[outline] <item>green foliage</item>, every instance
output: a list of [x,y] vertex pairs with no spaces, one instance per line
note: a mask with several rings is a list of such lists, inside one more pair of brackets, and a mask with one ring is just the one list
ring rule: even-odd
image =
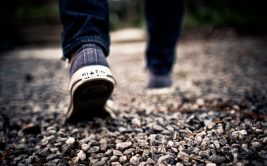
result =
[[187,0],[186,6],[187,10],[185,18],[185,27],[204,25],[209,25],[217,27],[222,27],[229,26],[234,27],[240,29],[255,29],[267,27],[267,21],[266,17],[267,13],[265,7],[265,0],[253,0],[255,1],[247,0],[201,0],[195,1],[197,0]]
[[24,23],[22,24],[29,23],[58,23],[59,19],[59,10],[57,1],[46,2],[46,1],[42,3],[34,3],[30,2],[22,4],[21,4],[17,10],[16,15],[16,17],[19,23]]

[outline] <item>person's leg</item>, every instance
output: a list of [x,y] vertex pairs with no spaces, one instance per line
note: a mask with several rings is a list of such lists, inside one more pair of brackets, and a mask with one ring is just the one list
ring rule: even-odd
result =
[[176,45],[180,32],[181,24],[183,15],[184,7],[184,0],[169,0],[165,1],[159,0],[145,0],[145,15],[147,23],[148,37],[149,37],[146,52],[146,57],[147,67],[149,71],[153,74],[157,76],[165,76],[170,74],[175,60],[175,49]]
[[110,42],[109,35],[109,20],[108,5],[107,0],[60,0],[59,3],[60,15],[61,21],[63,25],[64,30],[62,34],[62,45],[64,57],[68,58],[83,45],[89,43],[94,43],[102,48],[106,56],[108,55]]
[[110,96],[115,86],[115,81],[109,68],[106,58],[109,52],[109,31],[108,8],[107,0],[60,0],[60,9],[61,19],[64,29],[62,36],[62,45],[64,57],[70,60],[70,91],[71,99],[69,107],[66,113],[67,120],[80,120],[84,118],[87,119],[93,116],[97,116],[103,110],[106,102]]

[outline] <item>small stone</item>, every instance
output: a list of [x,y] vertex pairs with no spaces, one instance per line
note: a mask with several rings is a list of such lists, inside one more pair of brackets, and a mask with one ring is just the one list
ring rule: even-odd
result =
[[37,158],[38,160],[37,156],[29,156],[29,159],[28,157],[27,162],[32,164],[37,162]]
[[107,141],[105,139],[101,139],[100,142],[100,148],[102,151],[106,151],[107,147]]
[[263,145],[259,142],[252,142],[251,144],[253,149],[257,149]]
[[196,100],[196,104],[200,105],[201,106],[205,104],[205,100],[203,98],[199,98]]
[[113,155],[120,156],[122,156],[123,155],[121,151],[117,150],[114,149],[113,151]]
[[156,134],[158,135],[154,134],[152,134],[149,136],[150,144],[151,145],[152,145],[156,146],[161,143],[163,143],[164,140],[162,135]]
[[155,164],[155,161],[153,159],[149,158],[148,158],[146,162],[149,164]]
[[120,156],[119,161],[121,164],[128,162],[127,161],[127,157],[125,156]]
[[248,152],[249,150],[248,149],[248,145],[246,144],[242,144],[241,147],[244,151]]
[[177,153],[178,152],[177,148],[172,147],[171,150],[172,152]]
[[217,129],[217,131],[219,134],[223,134],[224,132],[223,126],[221,125],[219,125]]
[[141,121],[139,119],[135,118],[131,120],[132,125],[135,127],[141,127]]
[[235,131],[231,133],[231,136],[236,139],[242,139],[247,135],[247,131],[245,130],[241,130],[239,131]]
[[216,166],[216,164],[214,163],[207,163],[206,166]]
[[168,141],[167,146],[168,147],[173,147],[174,146],[174,142],[172,141]]
[[86,159],[86,155],[83,150],[79,150],[81,151],[77,154],[77,158],[78,156],[81,161],[82,161]]
[[118,160],[118,157],[116,156],[112,156],[110,159],[111,162],[114,162]]
[[180,151],[177,156],[177,158],[181,159],[183,161],[188,162],[189,158],[189,155],[186,153],[182,151]]
[[143,152],[142,157],[148,157],[150,152],[149,151],[148,149],[144,149]]
[[221,163],[223,163],[225,161],[225,157],[221,156],[219,156],[214,154],[210,156],[209,159],[211,161],[218,164]]
[[145,162],[141,162],[141,164],[140,162],[138,166],[146,166],[148,164]]
[[73,157],[71,160],[72,163],[75,164],[79,161],[79,157],[75,156],[77,157]]
[[100,147],[98,146],[94,146],[90,148],[87,152],[88,153],[95,153],[99,151],[100,149]]
[[106,156],[111,156],[113,154],[113,150],[112,149],[108,149],[105,153]]
[[127,141],[129,142],[125,142],[117,143],[116,145],[116,149],[123,150],[128,148],[131,147],[132,143],[133,142]]
[[261,129],[257,129],[254,131],[258,134],[263,132],[263,130]]
[[51,161],[61,156],[58,154],[51,154],[47,156],[46,159],[47,161]]
[[157,164],[158,166],[173,165],[175,161],[175,157],[170,155],[164,155],[166,156],[162,156],[158,159]]
[[82,144],[81,146],[82,150],[87,151],[89,149],[89,145],[87,144]]
[[200,136],[196,136],[195,140],[194,141],[195,144],[198,145],[202,143],[202,137]]
[[148,146],[148,142],[144,140],[138,139],[137,142],[140,147],[147,147]]
[[101,160],[96,162],[97,163],[92,164],[95,166],[102,166],[106,164],[106,161],[104,160],[102,160],[103,158]]
[[213,143],[216,149],[219,149],[220,148],[220,144],[219,141],[215,140]]
[[201,146],[204,147],[205,147],[209,144],[210,140],[208,137],[205,137],[202,141]]
[[130,160],[130,163],[134,165],[138,165],[139,163],[139,158],[135,156],[132,156]]
[[154,123],[152,125],[152,129],[157,132],[163,131],[164,129],[164,128]]
[[41,150],[38,154],[38,155],[46,157],[47,156],[48,156],[51,152],[49,148],[45,148]]
[[34,78],[32,74],[30,73],[28,73],[24,75],[24,78],[26,82],[30,82],[33,81]]
[[66,144],[70,145],[74,143],[75,142],[75,138],[71,137],[66,140]]
[[122,165],[118,162],[113,162],[112,161],[111,166],[120,166]]
[[126,149],[123,153],[124,155],[133,154],[135,150],[134,148],[128,148],[130,149]]
[[264,137],[262,141],[262,143],[267,144],[267,137]]
[[180,162],[176,163],[176,166],[184,166],[184,164]]

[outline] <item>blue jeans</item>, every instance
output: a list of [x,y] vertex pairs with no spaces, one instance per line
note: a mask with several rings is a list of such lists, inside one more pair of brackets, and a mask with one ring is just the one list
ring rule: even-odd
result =
[[[72,54],[84,44],[89,43],[96,43],[102,48],[106,56],[109,54],[109,47],[110,43],[109,34],[109,17],[107,0],[60,0],[59,3],[61,20],[63,25],[64,30],[62,34],[62,42],[63,54],[65,58],[69,58]],[[155,74],[161,75],[170,73],[175,60],[175,48],[179,36],[183,13],[184,7],[184,0],[145,0],[145,15],[147,23],[148,36],[149,36],[146,52],[146,60],[148,69]]]

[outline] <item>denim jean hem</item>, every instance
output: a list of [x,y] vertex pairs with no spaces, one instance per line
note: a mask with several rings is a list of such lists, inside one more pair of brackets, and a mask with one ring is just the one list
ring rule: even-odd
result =
[[163,69],[157,67],[153,67],[153,66],[147,64],[146,67],[146,69],[156,75],[160,75],[161,76],[171,74],[173,69],[172,68],[174,67],[171,66],[170,68],[166,69],[167,68]]
[[85,37],[81,37],[71,42],[65,46],[63,46],[63,56],[62,58],[63,60],[71,58],[70,57],[70,55],[80,48],[83,44],[92,43],[98,44],[103,50],[105,56],[108,56],[109,52],[109,42],[104,41],[103,39],[98,36],[83,36]]

